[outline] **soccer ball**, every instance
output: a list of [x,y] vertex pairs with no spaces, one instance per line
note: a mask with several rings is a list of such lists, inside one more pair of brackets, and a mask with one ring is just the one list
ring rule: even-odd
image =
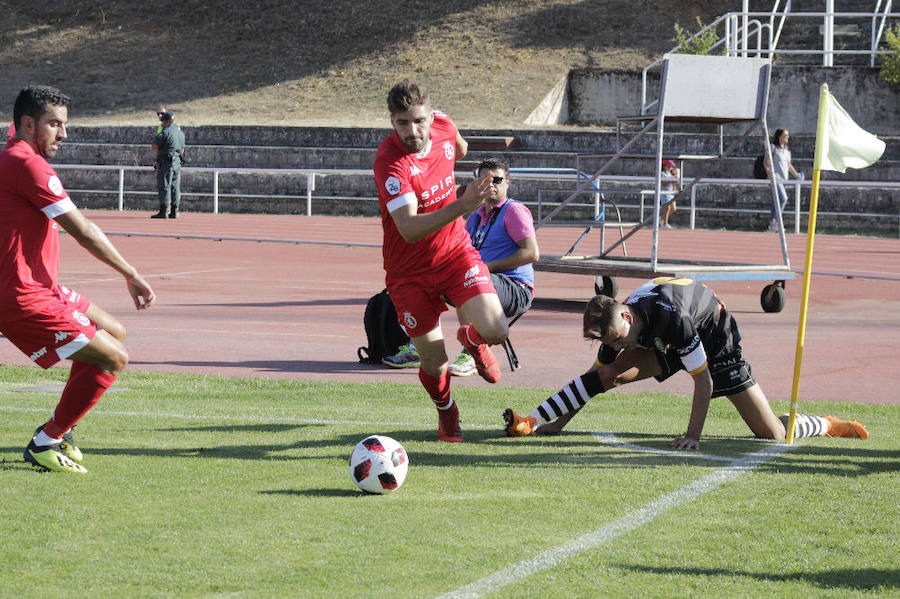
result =
[[367,493],[380,494],[392,492],[400,488],[406,478],[409,462],[406,452],[400,443],[390,437],[379,435],[372,435],[359,442],[354,449],[349,459],[349,474],[354,484]]

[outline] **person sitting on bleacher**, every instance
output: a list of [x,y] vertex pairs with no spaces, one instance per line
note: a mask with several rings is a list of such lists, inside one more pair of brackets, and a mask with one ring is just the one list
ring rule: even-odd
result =
[[[507,318],[514,318],[526,312],[532,305],[534,294],[534,273],[532,263],[539,259],[539,249],[535,234],[533,216],[529,209],[522,203],[507,197],[509,186],[509,164],[502,159],[486,159],[479,164],[477,176],[481,178],[488,170],[492,176],[491,195],[467,220],[466,227],[474,246],[491,272],[491,279]],[[419,366],[419,357],[415,346],[411,343],[400,347],[399,353],[384,358],[382,363],[395,368],[411,368]],[[448,369],[453,376],[470,376],[476,373],[474,358],[463,349]],[[465,324],[462,314],[458,313],[461,324]]]

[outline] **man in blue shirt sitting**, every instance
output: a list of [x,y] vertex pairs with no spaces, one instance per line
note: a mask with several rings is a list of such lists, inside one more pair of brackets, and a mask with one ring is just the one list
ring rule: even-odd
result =
[[[531,307],[534,295],[534,274],[532,263],[539,259],[539,249],[535,234],[533,217],[529,209],[522,203],[507,197],[509,186],[509,164],[502,159],[487,159],[480,163],[477,173],[479,178],[489,171],[491,176],[491,196],[467,219],[466,228],[474,245],[491,272],[491,278],[506,316],[510,319],[522,314]],[[419,366],[418,351],[411,345],[402,346],[396,355],[385,357],[383,363],[394,368],[410,368]],[[469,376],[476,373],[474,359],[463,349],[449,368],[453,376]],[[466,324],[462,316],[459,312],[460,324]]]

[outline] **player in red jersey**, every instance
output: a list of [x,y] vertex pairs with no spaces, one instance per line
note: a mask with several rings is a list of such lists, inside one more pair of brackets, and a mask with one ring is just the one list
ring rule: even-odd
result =
[[454,162],[466,154],[467,144],[447,115],[432,110],[427,90],[415,82],[404,80],[390,90],[387,101],[394,132],[380,144],[374,163],[374,172],[384,232],[383,253],[386,284],[400,321],[418,349],[420,357],[419,379],[437,407],[439,418],[438,439],[447,442],[462,442],[457,406],[450,395],[449,364],[439,320],[447,301],[456,306],[471,324],[458,328],[457,338],[473,355],[479,375],[492,384],[500,379],[500,367],[489,345],[503,342],[508,332],[506,321],[487,268],[473,247],[460,216],[476,209],[490,193],[490,172],[469,185],[458,199],[454,175]]
[[87,219],[74,205],[47,159],[54,157],[66,135],[69,98],[54,88],[46,86],[29,86],[19,93],[14,106],[15,135],[0,155],[0,332],[42,368],[49,368],[62,359],[72,359],[70,376],[51,418],[37,430],[24,452],[24,459],[40,470],[83,473],[82,454],[75,445],[71,429],[112,384],[129,360],[124,346],[125,328],[118,320],[76,292],[60,285],[58,281],[59,259],[58,229],[59,225],[91,254],[121,274],[137,309],[148,308],[156,298],[153,290],[141,276],[122,256],[96,224]]

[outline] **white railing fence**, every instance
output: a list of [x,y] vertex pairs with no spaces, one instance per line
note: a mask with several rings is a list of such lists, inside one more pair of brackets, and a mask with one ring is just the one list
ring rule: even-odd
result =
[[[884,32],[892,20],[900,22],[900,13],[892,12],[892,1],[876,0],[873,12],[834,12],[834,0],[825,1],[826,10],[821,12],[791,12],[791,0],[786,1],[783,7],[779,1],[774,2],[773,9],[767,12],[752,12],[747,10],[748,1],[744,0],[744,10],[724,14],[683,42],[668,52],[675,53],[711,31],[716,33],[718,39],[709,49],[709,54],[724,54],[730,56],[750,56],[773,57],[780,55],[818,55],[822,57],[822,67],[833,67],[835,57],[865,55],[869,57],[869,66],[875,66],[877,57],[892,52],[880,47]],[[821,22],[821,45],[799,49],[779,49],[779,42],[785,23],[789,20]],[[834,37],[857,26],[862,19],[870,22],[870,33],[867,47],[834,49]],[[641,114],[651,114],[657,103],[657,98],[649,98],[648,74],[661,68],[663,57],[646,66],[642,71]]]
[[[306,215],[311,216],[316,176],[350,175],[372,177],[373,171],[366,169],[275,169],[196,167],[186,167],[181,170],[187,173],[212,173],[212,213],[219,213],[219,199],[224,195],[219,188],[219,174],[255,174],[300,175],[306,182],[304,193]],[[636,186],[627,192],[640,197],[637,204],[618,204],[622,208],[639,208],[642,221],[644,214],[644,195],[640,191],[641,184],[645,187],[655,184],[655,178],[651,176],[602,175],[591,179],[591,188],[584,190],[590,196],[595,218],[603,212],[604,194],[613,194],[616,183]],[[116,210],[124,211],[126,192],[155,195],[155,190],[129,188],[126,184],[125,172],[152,171],[152,167],[144,166],[55,164],[55,170],[103,170],[117,172],[118,189],[82,190],[71,188],[69,193],[96,192],[116,194]],[[705,178],[691,188],[690,213],[690,229],[696,228],[697,213],[766,212],[768,207],[754,210],[698,206],[697,193],[700,189],[722,185],[769,186],[769,180],[721,178]],[[554,190],[558,193],[569,191],[587,176],[575,169],[555,168],[511,168],[517,179],[540,180],[571,184],[569,188]],[[900,182],[886,182],[836,181],[820,180],[820,188],[860,188],[900,190]],[[785,186],[793,191],[793,226],[795,234],[800,232],[801,214],[801,189],[812,185],[810,180],[784,181]],[[897,221],[898,236],[900,236],[900,214],[874,213],[840,213],[821,210],[819,214],[831,216],[863,216]],[[538,216],[542,213],[544,204],[555,206],[553,202],[544,202],[539,192],[536,201]],[[259,194],[253,198],[275,198],[296,197],[274,194]],[[471,172],[459,172],[455,174],[460,181],[471,176]],[[684,177],[682,181],[685,185],[694,181],[691,177]]]

